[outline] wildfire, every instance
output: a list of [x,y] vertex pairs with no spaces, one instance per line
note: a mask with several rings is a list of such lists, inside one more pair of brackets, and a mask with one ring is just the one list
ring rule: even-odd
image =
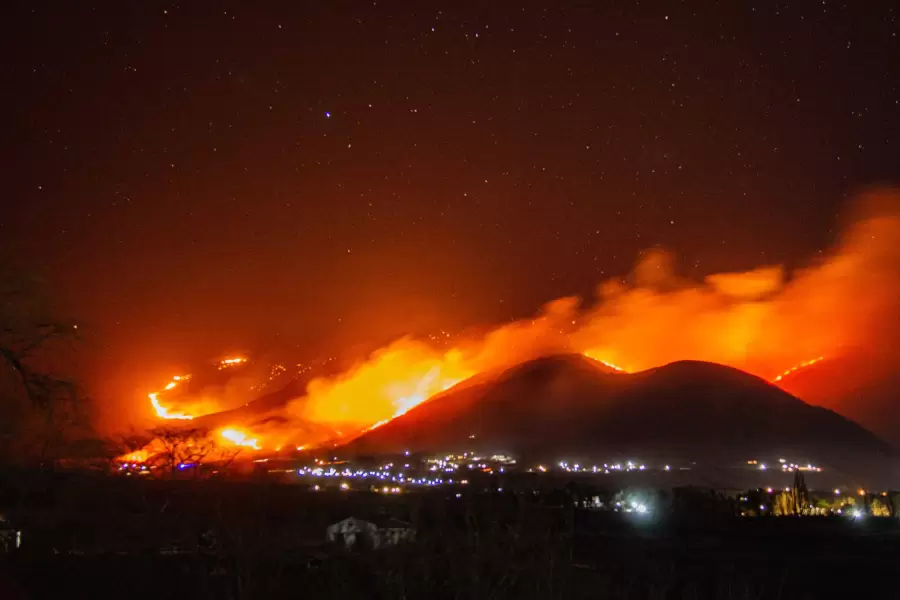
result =
[[596,357],[592,351],[587,351],[582,354],[586,357],[596,361],[611,369],[618,372],[625,373],[629,373],[629,371],[615,364],[602,359]]
[[[160,401],[159,396],[161,393],[170,391],[176,388],[181,383],[191,379],[191,375],[179,375],[173,377],[160,391],[149,393],[148,397],[157,416],[162,419],[171,420],[193,420],[194,416],[183,411],[173,411],[163,406]],[[234,357],[221,360],[216,366],[218,370],[223,370],[244,364],[249,360],[244,357]]]
[[308,401],[297,406],[302,417],[318,422],[351,425],[359,430],[374,428],[402,414],[477,372],[466,363],[460,351],[438,353],[426,344],[404,340],[377,353],[370,360],[344,376],[329,380],[321,379],[312,381],[307,390]]
[[247,362],[247,359],[243,357],[235,357],[221,360],[217,366],[218,370],[223,370],[229,368],[234,367]]
[[251,438],[249,434],[235,428],[227,428],[220,431],[220,436],[238,446],[247,447],[257,450],[262,449],[257,438]]
[[150,453],[148,449],[141,449],[143,450],[138,450],[118,458],[119,462],[134,463],[143,463],[149,459]]
[[824,360],[825,356],[820,356],[815,358],[798,364],[784,371],[780,374],[773,378],[772,383],[781,381],[784,377],[788,376],[797,371],[805,368]]
[[[290,427],[291,418],[326,426],[322,431],[345,431],[349,437],[367,429],[378,428],[461,381],[478,373],[499,372],[528,360],[559,353],[581,353],[618,373],[634,373],[681,360],[709,361],[737,368],[779,384],[796,372],[852,348],[893,349],[900,254],[894,241],[900,232],[900,194],[890,192],[880,200],[892,201],[860,215],[834,249],[820,256],[805,269],[790,272],[776,265],[764,265],[749,271],[708,275],[699,281],[679,277],[674,258],[661,250],[645,251],[629,276],[602,281],[594,299],[562,298],[549,303],[533,318],[507,323],[484,334],[450,339],[446,333],[421,339],[402,338],[377,351],[340,375],[311,380],[304,394],[285,409],[287,436],[267,428],[263,437],[232,427],[220,433],[232,443],[248,446],[317,445],[325,439],[292,439],[303,427]],[[167,406],[166,392],[178,386],[177,377],[149,398],[157,415],[164,419],[186,419],[206,413],[191,404],[182,413]],[[240,366],[248,360],[236,355],[215,363],[219,371]],[[795,362],[798,357],[816,357],[773,375],[775,371]],[[272,378],[283,371],[280,367],[269,374]]]
[[[148,397],[155,412],[158,417],[164,419],[190,420],[194,417],[183,412],[171,412],[161,404],[158,397],[161,392],[148,393]],[[181,376],[174,376],[171,381],[164,386],[163,391],[169,391],[177,387],[182,381],[186,381],[190,379],[191,375],[183,375]]]

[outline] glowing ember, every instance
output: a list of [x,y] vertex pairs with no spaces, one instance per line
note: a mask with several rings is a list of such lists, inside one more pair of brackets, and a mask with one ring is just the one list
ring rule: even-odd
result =
[[795,372],[799,370],[810,366],[824,360],[824,355],[819,357],[815,358],[796,365],[784,371],[780,374],[775,377],[772,381],[777,382],[781,381],[784,377],[788,376]]
[[257,438],[250,438],[249,434],[234,428],[227,428],[220,431],[220,436],[238,446],[248,447],[257,450],[261,449]]
[[225,359],[220,362],[218,366],[218,370],[223,370],[227,368],[233,367],[247,362],[247,359],[242,357],[236,357],[234,358]]

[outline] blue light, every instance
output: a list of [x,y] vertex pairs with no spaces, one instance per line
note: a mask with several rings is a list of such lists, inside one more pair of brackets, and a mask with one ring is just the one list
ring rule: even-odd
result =
[[332,117],[331,116],[331,113],[326,111],[325,113],[325,117],[328,118]]

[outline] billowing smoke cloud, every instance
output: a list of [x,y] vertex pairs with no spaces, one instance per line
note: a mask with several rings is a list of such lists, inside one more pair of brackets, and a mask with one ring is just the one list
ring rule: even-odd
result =
[[[507,324],[459,343],[449,350],[418,339],[402,338],[376,352],[339,376],[311,381],[304,396],[295,400],[257,430],[262,442],[277,440],[277,444],[318,442],[338,429],[350,435],[389,419],[476,374],[506,368],[526,360],[557,353],[578,352],[634,372],[681,360],[703,360],[734,366],[769,380],[785,369],[813,358],[864,357],[866,369],[850,369],[839,374],[841,382],[855,382],[844,389],[861,390],[864,384],[897,373],[900,358],[900,191],[882,189],[866,193],[852,206],[840,241],[833,250],[815,258],[805,268],[791,272],[778,265],[764,265],[747,272],[714,274],[697,283],[678,276],[673,255],[657,248],[643,254],[628,278],[600,283],[594,299],[562,298],[546,304],[535,318]],[[811,403],[824,402],[867,424],[865,415],[845,404],[855,399],[827,397],[826,388],[836,389],[832,380],[793,391]],[[221,396],[209,400],[222,406]]]
[[307,396],[291,406],[290,414],[315,421],[367,426],[387,418],[475,373],[503,368],[528,359],[559,352],[581,352],[633,372],[684,359],[712,361],[734,366],[768,379],[787,367],[817,356],[837,357],[849,353],[864,352],[881,356],[886,366],[897,363],[896,338],[900,300],[900,193],[892,189],[867,192],[854,207],[851,220],[835,249],[791,274],[779,265],[765,265],[748,272],[713,274],[698,284],[678,277],[673,256],[659,249],[643,254],[629,278],[601,283],[593,302],[583,308],[578,298],[563,298],[547,304],[535,319],[511,323],[445,351],[418,340],[400,339],[339,377],[314,381],[309,387]]

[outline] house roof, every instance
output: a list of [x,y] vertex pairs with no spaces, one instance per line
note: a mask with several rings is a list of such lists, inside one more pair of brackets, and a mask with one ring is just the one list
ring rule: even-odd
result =
[[412,527],[410,523],[399,519],[380,516],[369,519],[367,519],[351,516],[335,523],[335,524],[343,523],[352,520],[362,523],[369,523],[374,525],[379,529],[411,529]]

